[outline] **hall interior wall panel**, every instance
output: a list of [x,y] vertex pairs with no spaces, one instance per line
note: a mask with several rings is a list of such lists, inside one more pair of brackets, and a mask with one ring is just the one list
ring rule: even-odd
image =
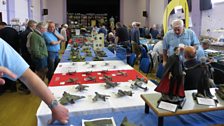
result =
[[7,5],[5,4],[4,6],[1,2],[0,5],[0,11],[2,14],[2,21],[7,22]]
[[[201,28],[201,34],[203,35],[207,35],[218,38],[219,37],[223,34],[224,34],[223,32],[214,32],[215,28],[216,29],[224,28],[223,24],[224,20],[223,11],[224,6],[224,2],[220,3],[214,4],[212,9],[208,10],[206,10],[202,11]],[[207,29],[210,29],[210,32],[207,32]]]
[[40,0],[32,0],[33,10],[33,19],[38,22],[41,21],[41,16],[42,16],[41,12],[43,12],[39,9],[41,9],[40,6]]
[[21,19],[20,20],[21,23],[25,22],[26,19],[28,19],[28,1],[26,0],[15,0],[15,18]]
[[150,23],[149,23],[150,25],[157,24],[161,25],[163,22],[164,5],[164,0],[150,0],[150,13],[149,15]]
[[46,0],[46,7],[42,9],[48,9],[48,14],[49,15],[45,16],[44,20],[47,21],[49,20],[54,21],[54,22],[59,24],[60,25],[64,23],[64,15],[66,15],[66,13],[64,13],[64,0]]

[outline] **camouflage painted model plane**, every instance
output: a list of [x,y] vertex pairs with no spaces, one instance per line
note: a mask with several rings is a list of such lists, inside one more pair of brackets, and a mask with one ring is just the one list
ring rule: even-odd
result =
[[132,91],[128,91],[118,90],[117,96],[119,97],[128,96],[132,96],[133,92]]
[[134,89],[135,89],[139,88],[144,90],[145,91],[149,90],[148,89],[147,87],[143,87],[142,84],[144,83],[136,81],[135,80],[134,84],[131,84],[131,88]]
[[106,75],[104,73],[103,78],[104,80],[108,80],[112,81],[112,76]]
[[113,82],[109,80],[105,79],[105,81],[106,85],[104,85],[106,89],[107,88],[112,88],[113,86],[113,88],[119,85],[117,82]]
[[70,75],[74,75],[72,74],[76,73],[76,71],[70,72],[72,71],[68,71],[67,74]]
[[89,76],[83,79],[86,81],[92,81],[96,82],[96,76]]
[[138,81],[142,82],[147,83],[147,79],[143,78],[145,77],[139,78],[141,77],[136,76],[136,80],[134,81]]
[[[129,122],[127,118],[128,117],[124,117],[124,118],[120,126],[137,126],[134,124]],[[142,126],[141,124],[140,126]]]
[[68,83],[74,83],[78,81],[78,78],[70,78],[65,82]]
[[100,94],[97,92],[95,92],[95,95],[93,99],[91,100],[96,101],[98,101],[98,99],[103,99],[101,100],[106,101],[106,99],[109,99],[107,98],[111,96],[109,95]]
[[107,70],[102,70],[101,73],[103,74],[105,74],[109,71]]
[[104,61],[104,59],[100,57],[97,56],[93,58],[93,61]]
[[89,75],[93,72],[91,71],[88,71],[84,72],[84,74]]
[[64,91],[62,98],[58,101],[63,105],[66,105],[70,103],[70,104],[74,104],[75,102],[76,101],[80,99],[85,98],[85,96],[82,96],[72,95]]
[[127,73],[119,70],[117,74],[115,75],[120,76],[127,76]]
[[90,86],[78,84],[79,85],[74,88],[77,89],[79,91],[88,90],[86,88]]

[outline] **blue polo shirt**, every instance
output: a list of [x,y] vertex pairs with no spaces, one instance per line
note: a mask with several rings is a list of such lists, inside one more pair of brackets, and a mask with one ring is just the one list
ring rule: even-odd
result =
[[[60,44],[54,45],[49,44],[53,41],[58,41],[58,38],[53,34],[55,33],[49,32],[45,32],[43,35],[44,38],[46,42],[46,44],[48,51],[53,52],[59,52],[60,48]],[[57,32],[56,30],[57,34],[60,34]]]
[[163,49],[167,50],[167,55],[170,56],[173,54],[174,54],[174,48],[179,46],[179,44],[184,44],[186,46],[191,46],[198,45],[200,44],[197,38],[197,37],[193,31],[189,29],[185,29],[183,33],[184,34],[178,35],[176,35],[173,30],[168,31],[165,36],[163,42],[164,40],[163,45]]
[[[7,68],[17,75],[17,79],[22,76],[25,71],[29,68],[29,66],[21,56],[9,45],[4,40],[0,38],[0,66],[2,66]],[[12,80],[16,80],[14,79],[13,79],[7,76],[8,75],[4,75],[2,76],[10,79]]]

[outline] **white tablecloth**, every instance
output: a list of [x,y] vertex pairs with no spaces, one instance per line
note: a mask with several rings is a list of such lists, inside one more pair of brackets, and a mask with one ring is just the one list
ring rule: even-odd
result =
[[[113,60],[115,61],[97,61],[81,62],[73,62],[59,63],[54,73],[57,74],[55,73],[60,73],[75,72],[73,71],[79,72],[94,71],[111,70],[109,71],[116,70],[132,70],[133,68],[122,61],[118,60]],[[105,63],[108,63],[108,65],[105,65]],[[94,67],[91,66],[94,65]]]
[[[142,85],[148,87],[148,91],[143,91],[142,89],[138,89],[134,90],[131,89],[130,86],[133,82],[123,82],[118,86],[114,88],[109,89],[105,89],[104,84],[88,84],[89,87],[87,91],[80,92],[76,91],[75,86],[67,86],[53,87],[49,87],[50,89],[54,94],[56,98],[60,99],[64,91],[68,91],[67,92],[72,94],[85,96],[86,98],[82,99],[78,101],[74,104],[66,105],[66,108],[68,108],[71,116],[79,115],[92,114],[110,113],[117,111],[123,111],[138,108],[143,108],[145,104],[143,100],[141,99],[140,94],[149,93],[153,93],[156,86],[153,83],[149,81],[147,85]],[[51,112],[50,110],[44,102],[41,102],[37,112],[38,126],[44,126],[48,123],[47,122],[51,117]],[[95,95],[96,90],[98,93],[110,95],[110,96],[105,102],[101,100],[94,102],[93,103],[92,99]],[[117,93],[118,89],[127,90],[131,90],[133,91],[133,96],[117,97],[116,93]]]

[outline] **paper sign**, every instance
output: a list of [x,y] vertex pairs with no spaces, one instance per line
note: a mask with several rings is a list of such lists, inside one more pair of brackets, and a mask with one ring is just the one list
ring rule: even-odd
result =
[[86,76],[86,74],[82,74],[82,76]]
[[100,80],[104,79],[102,78],[104,77],[99,77]]
[[60,82],[60,85],[64,85],[66,83],[64,82]]
[[198,104],[212,106],[216,106],[215,100],[213,99],[205,98],[197,97],[197,100]]
[[116,74],[112,74],[112,76],[116,76]]
[[98,73],[96,74],[101,75],[101,73]]
[[66,75],[66,73],[62,73],[62,75]]
[[177,108],[177,106],[178,105],[174,104],[168,102],[162,101],[161,100],[158,106],[158,108],[162,109],[173,112],[176,112]]

